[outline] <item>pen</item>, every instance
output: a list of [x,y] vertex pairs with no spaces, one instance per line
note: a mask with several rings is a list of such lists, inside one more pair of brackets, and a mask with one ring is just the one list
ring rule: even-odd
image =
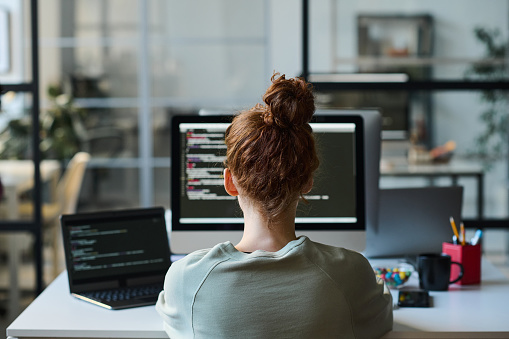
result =
[[473,238],[472,238],[470,242],[473,246],[477,245],[482,236],[482,231],[481,229],[477,229],[475,233]]
[[456,225],[452,216],[450,218],[450,223],[455,236],[456,236],[457,239],[460,240],[460,235],[459,237],[458,231]]
[[464,246],[466,245],[466,243],[465,228],[463,223],[463,221],[460,225],[461,239],[461,245]]

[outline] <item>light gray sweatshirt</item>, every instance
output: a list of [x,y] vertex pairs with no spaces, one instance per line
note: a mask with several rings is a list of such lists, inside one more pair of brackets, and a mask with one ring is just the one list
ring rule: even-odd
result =
[[165,279],[164,288],[155,307],[164,320],[164,328],[170,338],[377,338],[392,329],[392,297],[382,281],[377,279],[368,261],[359,253],[314,242],[303,236],[289,243],[277,252],[256,251],[250,254],[237,251],[231,242],[220,243],[211,249],[197,251],[174,263],[170,268]]

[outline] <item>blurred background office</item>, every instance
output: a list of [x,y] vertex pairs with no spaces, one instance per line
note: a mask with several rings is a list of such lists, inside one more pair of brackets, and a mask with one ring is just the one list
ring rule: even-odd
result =
[[[90,155],[83,175],[74,210],[83,211],[158,205],[170,208],[170,124],[172,115],[195,114],[201,109],[234,111],[250,107],[259,102],[274,69],[289,76],[305,75],[315,84],[318,105],[323,108],[346,107],[382,107],[384,126],[380,184],[382,188],[458,184],[464,186],[463,217],[470,227],[486,227],[485,250],[501,267],[507,266],[509,214],[508,106],[509,80],[508,73],[509,1],[442,0],[310,0],[198,0],[186,1],[152,0],[0,0],[0,84],[5,85],[1,97],[0,130],[0,180],[8,181],[9,173],[2,173],[2,162],[33,159],[32,135],[34,95],[30,84],[37,81],[41,144],[41,205],[54,203],[57,188],[75,155],[80,152]],[[21,253],[19,264],[20,310],[35,296],[33,232],[16,232],[16,251],[9,251],[9,238],[18,219],[23,217],[21,210],[14,213],[9,207],[38,202],[29,181],[14,188],[14,200],[6,194],[13,190],[6,182],[0,213],[0,313],[9,302],[9,255]],[[49,283],[64,266],[49,253],[53,247],[51,239],[43,241],[44,284]],[[37,36],[39,67],[36,77],[32,65],[34,32]],[[31,12],[34,1],[38,9],[38,23],[34,30]],[[41,224],[55,223],[46,219],[43,209]],[[24,217],[34,221],[34,211]]]

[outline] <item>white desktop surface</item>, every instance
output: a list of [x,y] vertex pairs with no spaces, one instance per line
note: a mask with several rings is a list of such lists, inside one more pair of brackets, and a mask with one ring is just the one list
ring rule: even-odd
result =
[[148,306],[123,310],[108,310],[77,299],[70,295],[66,270],[43,291],[7,329],[7,338],[47,338],[167,338],[166,334],[163,329],[162,321],[153,306]]
[[[402,308],[394,310],[394,329],[383,338],[509,338],[509,279],[487,261],[482,261],[482,284],[467,286],[451,285],[449,292],[429,292],[433,299],[433,308]],[[161,319],[153,306],[114,311],[104,309],[74,298],[69,293],[67,276],[64,271],[7,329],[7,338],[55,338],[59,337],[80,338],[166,338]],[[380,265],[383,261],[371,260],[374,266]],[[393,296],[397,298],[397,291],[393,290]],[[409,284],[415,283],[409,280]]]
[[[478,285],[462,285],[451,284],[448,291],[430,291],[429,293],[432,298],[432,308],[395,308],[393,312],[394,318],[393,331],[387,334],[383,339],[394,338],[509,338],[509,279],[488,261],[483,258],[482,265],[482,283]],[[418,288],[418,279],[415,274],[409,281],[405,288],[412,289]],[[373,260],[369,260],[373,266],[382,266],[383,260]],[[397,302],[398,290],[391,290],[394,302]]]

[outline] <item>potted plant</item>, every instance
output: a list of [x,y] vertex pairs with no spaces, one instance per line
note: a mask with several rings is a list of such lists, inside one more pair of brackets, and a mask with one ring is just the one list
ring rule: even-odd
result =
[[[486,108],[481,113],[479,118],[483,126],[483,130],[475,137],[475,146],[472,154],[484,160],[488,169],[495,161],[506,158],[508,147],[508,136],[507,131],[509,126],[508,113],[508,103],[509,99],[507,91],[503,90],[490,90],[481,91],[481,101],[486,104]],[[494,81],[507,80],[507,71],[505,62],[497,62],[499,60],[505,60],[508,46],[507,42],[503,40],[498,29],[490,29],[478,27],[473,30],[477,40],[483,44],[485,48],[485,58],[492,59],[496,62],[484,62],[475,63],[465,72],[465,76],[469,79],[475,80]]]
[[[64,161],[70,159],[74,154],[80,150],[81,142],[86,132],[81,122],[84,117],[85,111],[74,105],[72,97],[64,93],[60,85],[50,85],[47,92],[51,103],[50,108],[41,112],[39,120],[39,129],[41,158],[46,159],[56,159]],[[25,117],[11,120],[0,134],[0,142],[2,146],[0,149],[0,158],[7,159],[24,159],[30,156],[31,143],[32,123],[30,118],[27,114]]]

